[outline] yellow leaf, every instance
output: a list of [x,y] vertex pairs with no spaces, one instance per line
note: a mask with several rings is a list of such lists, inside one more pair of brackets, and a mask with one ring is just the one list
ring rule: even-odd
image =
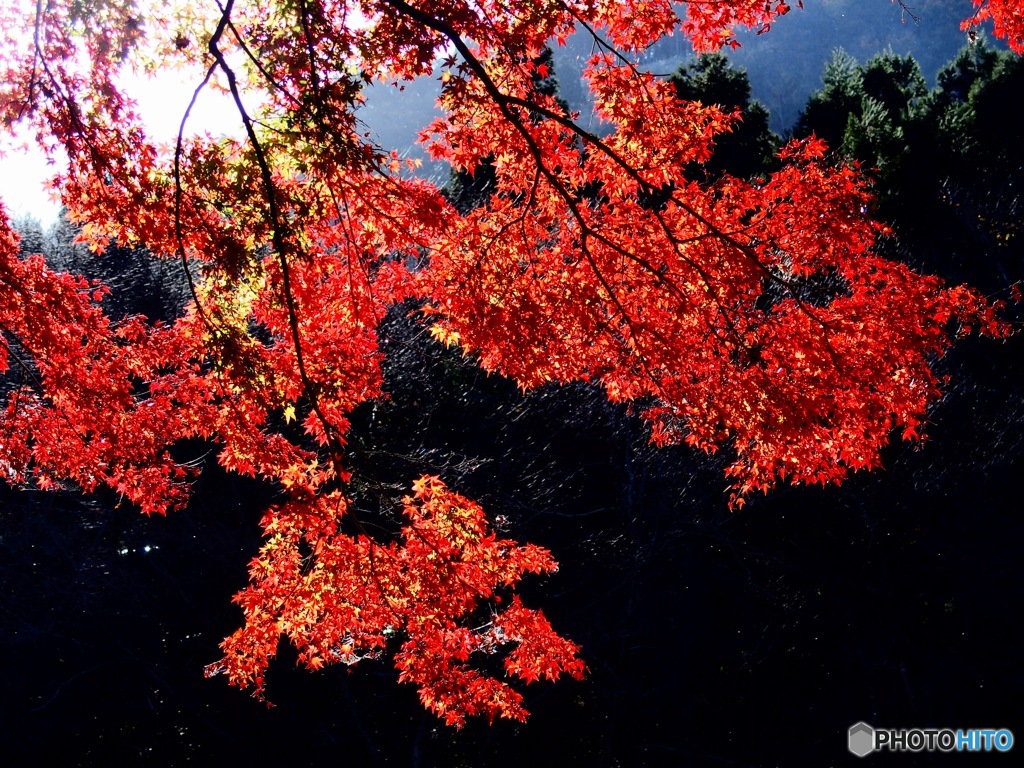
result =
[[436,323],[430,327],[430,334],[438,341],[450,347],[458,345],[460,341],[460,335],[457,331],[450,329],[439,323]]

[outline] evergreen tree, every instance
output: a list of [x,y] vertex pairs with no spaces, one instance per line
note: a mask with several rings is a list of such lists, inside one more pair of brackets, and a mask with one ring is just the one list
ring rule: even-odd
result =
[[877,55],[862,66],[840,49],[834,53],[822,76],[823,87],[811,96],[796,128],[797,136],[816,134],[841,153],[872,170],[879,181],[883,216],[891,212],[893,191],[905,188],[902,176],[919,173],[910,156],[910,145],[919,146],[919,141],[910,142],[910,134],[919,132],[922,103],[927,95],[926,84],[917,62],[910,56],[901,56],[889,51]]
[[822,74],[822,88],[812,93],[794,128],[794,134],[800,138],[814,133],[833,147],[839,147],[842,143],[850,115],[858,113],[864,96],[863,85],[857,61],[842,48],[838,48],[833,53]]
[[910,55],[900,56],[890,50],[873,57],[859,71],[864,96],[881,104],[888,113],[901,122],[907,122],[915,116],[917,106],[927,94],[926,84],[917,61]]
[[981,39],[964,47],[953,60],[940,70],[935,87],[929,92],[915,59],[886,52],[861,65],[839,50],[823,72],[823,87],[811,96],[796,128],[797,135],[818,134],[841,154],[869,169],[874,177],[878,216],[892,225],[896,236],[883,246],[927,269],[998,292],[1023,276],[1019,192],[1024,179],[1024,151],[1016,133],[1024,112],[1019,96],[1024,90],[1024,70],[1017,56],[997,51]]
[[13,222],[13,226],[20,236],[21,240],[19,246],[22,255],[26,256],[38,253],[45,253],[48,247],[47,236],[43,229],[40,221],[32,216],[25,216]]
[[968,101],[971,91],[976,83],[990,79],[997,64],[1005,58],[1005,54],[1001,54],[992,47],[983,36],[979,36],[974,43],[964,46],[953,60],[949,62],[939,71],[936,81],[936,87],[931,96],[932,105],[946,108],[954,104],[963,104]]
[[695,60],[680,67],[670,78],[680,98],[718,106],[727,112],[737,111],[740,115],[740,122],[729,132],[718,137],[711,160],[699,169],[700,176],[715,178],[724,174],[747,178],[768,173],[774,168],[776,152],[780,144],[780,138],[769,129],[769,111],[757,101],[751,101],[751,86],[745,69],[732,67],[727,57],[720,53],[702,55]]
[[130,315],[142,315],[152,321],[169,320],[180,314],[189,297],[189,289],[180,263],[157,258],[144,249],[126,248],[113,243],[101,253],[92,253],[84,244],[77,242],[78,230],[63,214],[45,231],[38,220],[26,218],[15,224],[21,238],[20,249],[23,255],[41,253],[52,268],[78,275],[101,284],[110,291],[104,300],[104,308],[113,319],[120,319]]

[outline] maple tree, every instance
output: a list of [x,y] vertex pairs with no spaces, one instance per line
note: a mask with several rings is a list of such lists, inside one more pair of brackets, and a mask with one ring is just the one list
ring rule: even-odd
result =
[[1013,51],[1018,54],[1024,54],[1024,11],[1015,0],[972,0],[976,10],[975,14],[962,23],[962,28],[967,31],[973,36],[982,22],[992,21],[994,34],[999,38],[1004,39]]
[[[27,128],[50,157],[68,159],[53,185],[89,247],[138,247],[182,263],[193,296],[185,315],[167,324],[133,316],[114,321],[102,311],[105,288],[49,269],[40,257],[19,258],[17,236],[0,216],[0,368],[7,380],[0,436],[0,470],[10,484],[113,490],[151,515],[185,505],[197,467],[176,455],[175,446],[193,437],[212,442],[224,469],[273,482],[286,498],[263,516],[266,544],[250,565],[251,585],[235,597],[246,619],[208,670],[263,695],[266,670],[284,635],[310,669],[392,653],[401,680],[417,685],[423,705],[456,726],[474,714],[523,720],[522,694],[473,663],[500,653],[506,674],[529,681],[584,674],[577,647],[512,593],[524,574],[552,572],[556,564],[545,549],[496,538],[480,507],[430,476],[416,479],[390,534],[371,535],[350,502],[347,435],[354,408],[383,396],[378,325],[390,305],[416,298],[434,336],[529,390],[551,382],[589,382],[644,413],[656,444],[683,442],[706,451],[731,450],[732,504],[779,483],[840,482],[850,471],[876,467],[893,433],[916,440],[939,388],[933,362],[963,333],[1007,334],[995,307],[967,287],[952,287],[875,254],[868,184],[856,168],[828,163],[823,142],[812,137],[783,147],[780,170],[765,177],[692,182],[684,171],[709,159],[716,139],[736,126],[740,115],[677,97],[675,85],[637,68],[636,57],[663,36],[680,30],[701,51],[735,44],[734,26],[766,28],[791,8],[758,0],[686,4],[681,18],[669,0],[504,2],[306,0],[139,6],[114,0],[48,0],[28,9],[4,2],[0,117],[6,129]],[[365,82],[400,82],[439,71],[442,114],[420,136],[431,155],[470,175],[486,162],[494,179],[486,204],[461,213],[395,153],[376,147],[356,118]],[[194,70],[199,88],[220,88],[237,106],[242,138],[188,135],[188,110],[170,147],[151,140],[118,76],[128,68]],[[575,31],[593,36],[595,51],[584,74],[607,133],[588,132],[542,83],[549,73],[543,51]],[[979,9],[1014,46],[1017,3],[992,1]]]

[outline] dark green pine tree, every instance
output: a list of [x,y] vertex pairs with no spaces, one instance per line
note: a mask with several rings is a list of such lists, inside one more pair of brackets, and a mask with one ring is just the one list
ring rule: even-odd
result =
[[18,233],[21,239],[19,247],[22,256],[27,256],[35,254],[44,254],[48,249],[48,238],[39,220],[31,215],[27,215],[16,219],[12,222],[13,227]]
[[957,227],[971,246],[958,249],[953,265],[957,274],[990,292],[998,292],[1007,285],[1024,279],[1024,143],[1020,139],[1020,126],[1024,116],[1024,64],[1015,54],[994,50],[981,42],[965,47],[939,74],[937,88],[931,92],[927,106],[930,123],[936,126],[937,155],[944,169],[939,192],[943,207],[944,227]]
[[745,69],[732,67],[724,54],[704,54],[679,68],[670,78],[680,99],[717,105],[727,112],[739,111],[742,120],[728,133],[721,135],[716,141],[714,153],[709,162],[692,171],[702,179],[713,180],[725,174],[746,178],[763,175],[774,169],[776,153],[780,143],[779,137],[769,129],[769,111],[757,101],[751,101],[751,86]]
[[76,241],[78,230],[62,215],[45,232],[39,222],[33,219],[25,219],[15,224],[22,238],[21,251],[26,255],[40,252],[53,269],[78,275],[102,284],[110,290],[104,301],[105,311],[115,320],[132,315],[142,315],[153,321],[170,320],[179,315],[190,297],[186,278],[179,261],[158,258],[143,249],[134,249],[112,244],[98,255]]
[[918,267],[979,286],[987,292],[999,292],[1024,275],[1021,187],[1024,182],[1024,143],[1019,141],[1019,126],[1024,116],[1024,69],[1018,57],[993,49],[982,39],[965,47],[939,73],[936,87],[929,91],[915,59],[886,52],[861,65],[839,50],[822,74],[823,87],[812,95],[795,129],[796,136],[815,134],[825,139],[839,154],[859,163],[875,180],[876,216],[892,225],[895,235],[880,246]]
[[834,51],[822,74],[822,88],[812,93],[794,128],[794,136],[805,137],[814,134],[825,141],[830,147],[837,148],[841,146],[850,115],[859,114],[864,95],[863,84],[857,61],[840,47]]
[[885,218],[895,207],[906,206],[906,201],[892,199],[893,195],[908,187],[906,176],[919,176],[922,170],[911,151],[919,151],[931,141],[922,121],[922,106],[928,94],[926,84],[917,62],[910,56],[901,56],[889,51],[877,55],[862,66],[842,50],[837,50],[826,66],[822,78],[823,87],[812,94],[793,131],[798,138],[814,134],[825,140],[833,149],[858,162],[872,173],[879,183],[880,213]]

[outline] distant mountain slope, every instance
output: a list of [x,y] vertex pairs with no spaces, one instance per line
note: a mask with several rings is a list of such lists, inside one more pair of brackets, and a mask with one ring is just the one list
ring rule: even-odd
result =
[[803,11],[795,8],[765,35],[746,34],[740,39],[744,46],[729,55],[734,64],[748,69],[754,96],[768,106],[772,114],[772,128],[777,131],[789,130],[796,120],[810,92],[820,87],[820,75],[833,50],[840,46],[861,62],[887,49],[901,55],[910,54],[917,60],[930,88],[939,70],[967,41],[958,25],[970,14],[971,4],[966,0],[909,0],[908,4],[917,20],[904,16],[898,4],[887,0],[807,0]]
[[[811,92],[820,86],[820,75],[833,50],[842,47],[861,62],[890,47],[897,54],[913,54],[931,86],[940,67],[951,59],[966,40],[958,25],[971,11],[969,0],[910,0],[909,4],[917,21],[904,15],[898,4],[889,0],[806,0],[804,10],[796,6],[764,36],[750,32],[740,35],[742,47],[728,53],[734,64],[747,69],[755,98],[770,109],[772,130],[782,133],[792,127]],[[423,158],[422,151],[413,146],[419,131],[433,118],[439,84],[436,79],[426,78],[405,85],[404,91],[391,86],[374,86],[360,115],[383,146]],[[592,51],[592,41],[578,33],[562,48],[555,50],[555,68],[561,94],[574,109],[580,110],[582,125],[595,127],[581,73]],[[651,71],[669,75],[694,54],[683,36],[665,39],[652,48],[643,63]],[[427,165],[425,174],[443,182],[447,171],[436,165]]]

